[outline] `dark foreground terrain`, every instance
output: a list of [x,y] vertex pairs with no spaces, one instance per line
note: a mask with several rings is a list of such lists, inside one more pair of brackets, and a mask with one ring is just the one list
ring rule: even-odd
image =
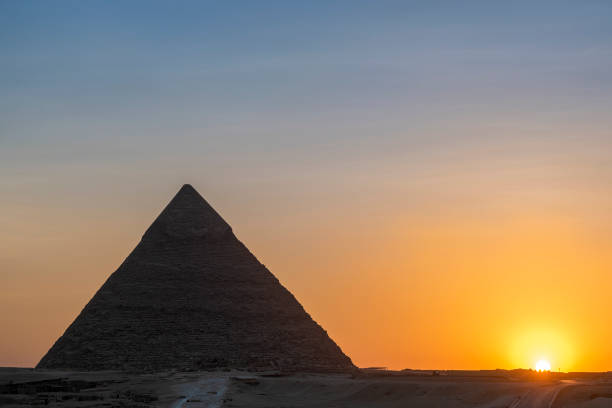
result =
[[181,407],[189,408],[204,407],[383,407],[486,407],[491,408],[550,407],[595,408],[612,407],[612,376],[605,374],[578,373],[574,374],[539,374],[527,371],[453,371],[449,372],[364,370],[358,375],[320,375],[300,374],[281,376],[276,373],[258,374],[233,371],[215,372],[170,372],[151,374],[134,374],[115,372],[74,372],[10,368],[0,368],[0,407],[42,406],[57,407]]

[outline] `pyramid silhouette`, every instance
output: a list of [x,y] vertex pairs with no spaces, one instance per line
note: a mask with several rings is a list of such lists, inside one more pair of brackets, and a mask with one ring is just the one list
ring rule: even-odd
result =
[[308,314],[294,297],[249,251],[234,235],[231,228],[191,185],[184,185],[149,228],[133,251],[97,292],[75,320],[39,362],[38,368],[86,370],[159,370],[170,369],[189,370],[226,368],[322,372],[342,372],[354,369],[352,362]]

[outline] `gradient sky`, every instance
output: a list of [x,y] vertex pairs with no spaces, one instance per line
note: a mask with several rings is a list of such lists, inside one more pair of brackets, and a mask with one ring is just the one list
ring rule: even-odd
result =
[[237,235],[300,301],[357,365],[399,368],[531,368],[539,358],[548,358],[555,370],[612,370],[612,3],[608,1],[502,2],[387,1],[275,2],[37,1],[3,0],[0,9],[0,365],[33,366],[138,242],[144,231],[183,183],[191,183],[228,220]]

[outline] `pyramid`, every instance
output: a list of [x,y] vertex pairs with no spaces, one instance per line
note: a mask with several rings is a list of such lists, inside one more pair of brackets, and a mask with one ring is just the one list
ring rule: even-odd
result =
[[36,368],[84,370],[131,370],[156,371],[169,369],[190,370],[233,368],[237,369],[318,372],[344,372],[354,369],[352,362],[309,315],[295,298],[249,251],[234,235],[230,227],[191,185],[184,185],[144,234],[139,244],[96,293],[74,321],[40,361]]

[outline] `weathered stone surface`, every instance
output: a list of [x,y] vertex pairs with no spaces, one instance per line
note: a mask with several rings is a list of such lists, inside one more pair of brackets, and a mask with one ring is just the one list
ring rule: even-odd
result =
[[354,369],[352,362],[307,313],[293,296],[249,251],[234,235],[230,227],[212,207],[189,185],[185,184],[146,232],[137,246],[118,269],[113,273],[39,363],[39,368],[61,368],[83,370],[123,369],[127,370],[200,369],[228,367],[259,370],[322,371],[340,372]]

